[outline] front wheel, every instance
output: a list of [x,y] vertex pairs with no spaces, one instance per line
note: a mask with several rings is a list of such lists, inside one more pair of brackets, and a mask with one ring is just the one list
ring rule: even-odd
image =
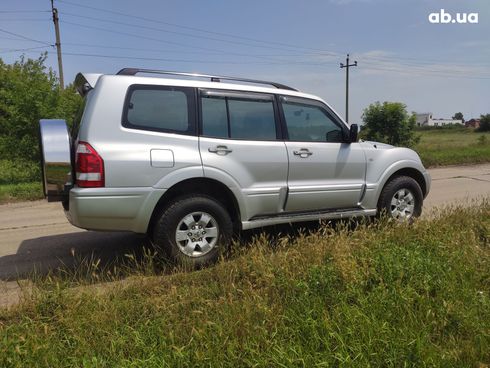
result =
[[159,251],[163,251],[169,259],[179,264],[190,265],[195,268],[199,268],[214,263],[228,246],[231,239],[233,226],[229,215],[225,208],[217,201],[210,197],[202,196],[193,196],[179,199],[174,202],[161,213],[154,227],[152,237],[153,243]]
[[406,176],[399,176],[392,179],[386,184],[381,193],[378,203],[378,210],[380,214],[384,213],[390,217],[400,222],[411,222],[422,214],[423,196],[422,191],[417,181],[410,177]]

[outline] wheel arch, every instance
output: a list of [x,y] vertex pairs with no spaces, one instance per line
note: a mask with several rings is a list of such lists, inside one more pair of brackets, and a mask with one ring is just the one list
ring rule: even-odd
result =
[[422,191],[423,197],[425,198],[427,194],[427,185],[425,181],[424,175],[418,170],[414,168],[409,167],[405,167],[396,171],[388,177],[388,179],[384,182],[381,190],[394,178],[400,176],[405,176],[413,178],[419,185]]
[[165,192],[158,201],[151,215],[147,231],[150,233],[162,210],[171,203],[174,199],[192,194],[202,194],[214,198],[222,204],[230,215],[235,228],[238,229],[241,223],[241,214],[239,205],[237,199],[228,186],[214,179],[200,177],[186,179],[175,184],[165,191]]
[[[366,208],[373,208],[377,207],[380,195],[387,184],[397,176],[407,176],[415,180],[420,187],[424,198],[426,197],[430,189],[430,178],[421,163],[410,160],[406,160],[402,161],[398,161],[394,163],[386,169],[373,181],[368,181],[366,194],[362,201],[362,206]],[[372,175],[371,176],[371,180],[373,180]]]

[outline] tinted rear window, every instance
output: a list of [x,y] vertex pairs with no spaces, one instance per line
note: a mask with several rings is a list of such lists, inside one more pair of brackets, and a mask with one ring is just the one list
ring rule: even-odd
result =
[[232,138],[238,139],[261,140],[276,140],[276,133],[273,101],[259,101],[237,100],[231,99],[228,101],[230,120],[230,134]]
[[175,133],[192,134],[195,130],[194,93],[192,88],[169,87],[153,86],[131,86],[126,101],[123,119],[123,126],[131,128]]
[[225,95],[223,96],[201,96],[202,120],[202,132],[203,136],[217,138],[225,138],[249,140],[277,140],[274,106],[272,97],[261,99],[254,99],[254,95],[250,94],[249,98],[230,97]]

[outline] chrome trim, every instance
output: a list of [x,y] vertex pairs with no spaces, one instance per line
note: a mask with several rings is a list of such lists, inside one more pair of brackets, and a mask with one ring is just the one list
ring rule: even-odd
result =
[[230,149],[228,149],[228,147],[224,145],[219,145],[213,148],[208,148],[208,152],[213,153],[215,153],[219,155],[226,155],[232,152],[232,150]]
[[336,191],[347,191],[358,190],[362,189],[362,184],[330,184],[326,185],[324,184],[322,185],[299,185],[290,187],[289,190],[290,193],[313,192]]
[[268,226],[287,223],[302,222],[312,221],[324,219],[335,219],[344,218],[372,216],[376,215],[377,211],[376,209],[361,209],[357,210],[341,211],[319,213],[317,212],[313,213],[297,214],[289,216],[284,215],[247,221],[242,221],[242,230],[247,230],[255,228]]
[[42,161],[41,163],[43,175],[43,180],[44,194],[49,201],[61,201],[67,197],[67,193],[65,189],[65,185],[70,186],[72,181],[72,163],[70,138],[65,120],[47,119],[41,119],[39,123],[41,157]]
[[302,148],[299,150],[295,150],[293,151],[294,155],[300,156],[302,158],[306,158],[314,154],[306,148]]
[[221,90],[202,90],[202,95],[205,97],[223,97],[221,98],[227,97],[233,99],[240,99],[260,101],[273,101],[273,95],[257,93],[255,92],[240,92]]

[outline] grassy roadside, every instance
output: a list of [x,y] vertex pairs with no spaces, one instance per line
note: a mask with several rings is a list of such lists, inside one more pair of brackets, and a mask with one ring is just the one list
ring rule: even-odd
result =
[[28,183],[6,184],[0,184],[0,204],[18,201],[28,201],[40,199],[44,198],[42,191],[42,186],[41,182],[30,182]]
[[0,160],[0,204],[9,202],[20,201],[34,200],[43,198],[40,168],[38,163],[22,160],[4,160]]
[[[126,282],[104,288],[84,287],[75,294],[66,278],[55,277],[38,282],[36,292],[15,309],[0,311],[0,366],[11,367],[37,366],[132,367],[256,366],[260,367],[283,366],[444,366],[479,367],[490,364],[490,206],[488,202],[471,208],[449,210],[430,221],[422,220],[411,226],[383,223],[360,226],[355,232],[339,225],[336,229],[325,227],[314,233],[292,238],[284,237],[273,242],[263,237],[225,261],[209,269],[189,273],[178,272],[165,276],[135,276]],[[77,281],[82,284],[98,279],[111,278],[107,270],[100,274],[93,270]]]
[[415,149],[419,154],[425,166],[430,167],[450,165],[471,164],[490,162],[490,132],[481,133],[475,132],[471,129],[467,128],[445,128],[441,129],[437,129],[417,131],[417,134],[421,136],[421,140]]

